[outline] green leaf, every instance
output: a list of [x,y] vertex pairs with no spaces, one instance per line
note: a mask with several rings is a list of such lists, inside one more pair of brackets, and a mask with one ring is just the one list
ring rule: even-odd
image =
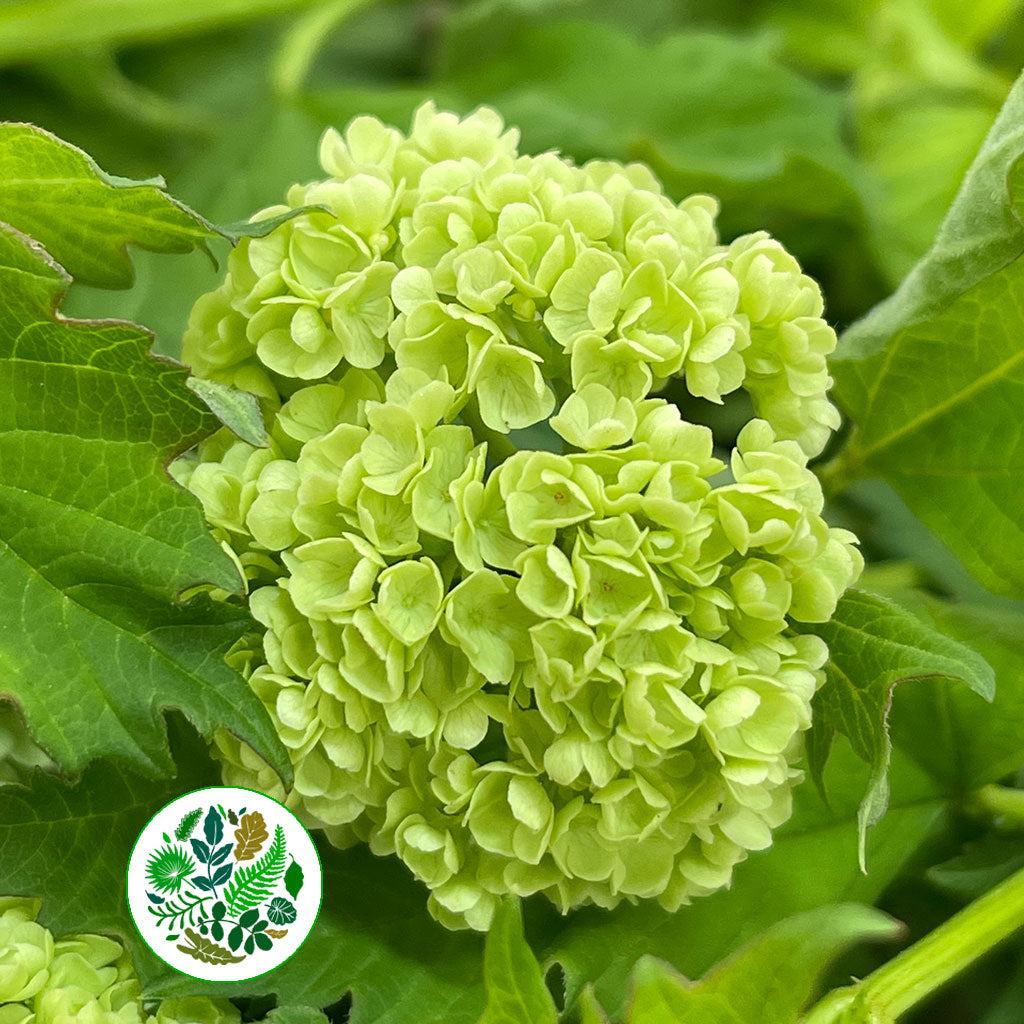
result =
[[3,62],[15,62],[50,54],[62,55],[69,49],[78,50],[129,42],[148,42],[174,35],[200,33],[233,23],[312,6],[317,0],[177,0],[173,3],[155,3],[150,0],[27,0],[18,4],[0,6],[0,52]]
[[896,939],[902,930],[898,923],[871,907],[843,904],[823,907],[783,921],[764,932],[709,972],[699,983],[689,982],[665,963],[646,956],[635,966],[629,1024],[742,1024],[793,1024],[811,997],[825,968],[844,950],[858,941]]
[[1019,483],[1024,469],[1024,437],[1019,428],[1020,395],[1024,380],[1024,323],[1018,298],[1024,283],[1024,160],[1024,81],[1019,79],[968,173],[930,251],[917,264],[894,295],[845,333],[833,364],[837,397],[856,427],[832,472],[840,485],[858,476],[881,476],[890,483],[922,521],[942,539],[980,582],[997,593],[1024,596],[1024,506]]
[[608,1019],[594,994],[593,986],[588,983],[581,992],[577,1007],[579,1018],[579,1024],[608,1024]]
[[269,443],[264,422],[256,396],[210,379],[189,376],[185,385],[201,399],[220,421],[243,440],[257,447],[266,447]]
[[996,674],[996,693],[990,704],[981,701],[956,681],[932,679],[926,685],[902,688],[894,704],[890,725],[894,742],[908,751],[934,778],[941,781],[951,795],[961,794],[1004,779],[1024,764],[1024,732],[1019,725],[1024,719],[1024,610],[1023,606],[991,607],[962,602],[947,602],[917,591],[899,590],[890,596],[941,633],[970,646],[986,659]]
[[255,863],[239,868],[224,892],[224,899],[228,908],[228,916],[235,917],[240,909],[255,914],[255,909],[268,898],[284,872],[285,864],[285,838],[283,829],[280,825],[275,828],[274,838],[269,848]]
[[303,870],[296,860],[293,859],[291,864],[285,873],[284,880],[285,889],[294,901],[303,887],[304,881]]
[[160,713],[178,707],[208,736],[222,724],[265,751],[279,771],[289,771],[288,760],[264,709],[239,675],[224,664],[222,655],[248,626],[248,617],[224,607],[215,611],[202,601],[176,604],[177,593],[204,580],[234,592],[240,587],[237,570],[208,532],[197,502],[168,478],[163,467],[172,456],[209,433],[216,423],[185,387],[185,369],[146,355],[150,335],[133,325],[114,322],[72,322],[56,318],[54,311],[67,286],[67,276],[38,247],[13,229],[0,225],[0,421],[0,619],[11,626],[0,639],[1,694],[18,701],[35,740],[65,769],[76,772],[93,757],[114,753],[147,772],[172,770]]
[[162,179],[137,182],[105,174],[86,153],[33,125],[0,124],[0,207],[4,221],[40,242],[78,281],[102,287],[121,288],[131,285],[134,275],[127,247],[129,243],[151,250],[182,253],[202,246],[218,231],[164,192]]
[[557,1012],[552,997],[545,984],[541,968],[526,942],[523,932],[522,916],[518,899],[506,898],[499,906],[486,940],[484,958],[484,976],[487,995],[487,1005],[479,1024],[556,1024]]
[[137,955],[148,956],[130,920],[125,897],[125,871],[131,851],[146,822],[167,803],[191,790],[219,783],[219,771],[209,758],[204,744],[177,719],[170,723],[175,753],[182,767],[174,778],[154,782],[108,761],[96,761],[86,769],[77,785],[70,786],[56,776],[36,770],[26,785],[0,786],[0,874],[5,892],[42,898],[41,922],[58,935],[83,932],[115,932],[136,945]]
[[527,18],[509,19],[499,6],[494,19],[448,41],[444,54],[444,88],[462,90],[470,104],[484,100],[495,104],[510,124],[521,127],[526,151],[557,148],[578,159],[611,158],[648,161],[677,197],[702,189],[719,195],[730,218],[740,213],[737,204],[748,201],[804,216],[839,213],[853,219],[859,218],[860,200],[851,184],[859,174],[841,136],[842,105],[838,98],[784,67],[775,59],[766,41],[700,32],[675,33],[648,43],[610,25],[571,19],[545,24]]
[[851,589],[842,597],[831,622],[800,627],[823,638],[829,644],[829,659],[826,665],[826,682],[813,701],[812,743],[809,747],[809,766],[819,785],[830,742],[837,731],[848,737],[855,753],[871,766],[871,779],[859,811],[859,850],[862,867],[865,861],[865,838],[867,829],[882,819],[888,803],[888,771],[892,748],[887,727],[894,687],[903,681],[933,677],[958,679],[989,701],[995,693],[994,671],[978,653],[938,632],[890,600]]

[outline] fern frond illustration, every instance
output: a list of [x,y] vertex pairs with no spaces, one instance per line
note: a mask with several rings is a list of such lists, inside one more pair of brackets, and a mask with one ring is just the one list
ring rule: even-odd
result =
[[158,906],[152,906],[148,908],[149,913],[156,919],[157,927],[167,924],[169,931],[182,929],[187,923],[193,925],[203,916],[202,905],[212,899],[213,895],[199,896],[188,890],[175,900],[169,900]]
[[175,836],[178,840],[183,842],[189,838],[198,824],[202,814],[202,808],[197,808],[184,816],[175,831]]
[[235,917],[241,912],[257,907],[269,898],[285,870],[286,854],[284,829],[279,825],[275,829],[273,842],[264,855],[253,864],[238,868],[231,882],[224,891],[224,899],[228,908],[228,916]]
[[184,849],[178,846],[167,845],[151,854],[146,866],[146,878],[149,884],[159,892],[173,895],[179,891],[184,880],[195,870],[196,862]]

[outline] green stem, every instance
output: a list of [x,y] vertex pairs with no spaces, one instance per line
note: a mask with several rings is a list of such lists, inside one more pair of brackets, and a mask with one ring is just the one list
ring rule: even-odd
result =
[[205,32],[228,24],[310,7],[324,0],[176,0],[172,3],[159,0],[26,0],[20,3],[0,5],[0,66],[95,46],[115,46],[119,44],[161,39],[174,35]]
[[804,1024],[837,1024],[848,1021],[894,1021],[1019,929],[1024,926],[1024,873],[1022,869],[995,887],[851,988],[831,993],[804,1018]]
[[1009,829],[1024,830],[1024,790],[992,784],[983,787],[969,795],[965,808],[969,814],[990,819],[999,819],[999,824]]
[[293,98],[301,93],[314,61],[332,33],[347,19],[368,5],[373,0],[334,0],[310,11],[293,25],[283,39],[272,66],[271,77],[275,93],[283,98]]

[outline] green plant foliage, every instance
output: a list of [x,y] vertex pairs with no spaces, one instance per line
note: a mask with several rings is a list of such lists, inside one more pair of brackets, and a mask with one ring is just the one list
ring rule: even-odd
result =
[[54,259],[83,283],[110,288],[125,288],[133,282],[133,269],[127,250],[128,242],[161,252],[187,252],[203,245],[218,232],[195,214],[183,207],[162,190],[162,181],[133,182],[105,174],[84,152],[32,125],[2,124],[0,128],[0,205],[6,222],[41,243]]
[[872,777],[859,812],[860,858],[864,864],[864,833],[884,815],[888,800],[888,769],[891,750],[887,721],[894,687],[903,682],[935,677],[960,679],[978,694],[991,702],[995,692],[995,675],[983,657],[964,645],[937,632],[889,600],[858,591],[850,591],[842,597],[832,621],[808,628],[828,642],[827,683],[815,699],[815,718],[808,744],[809,767],[818,784],[836,731],[849,737],[853,750],[872,767]]
[[634,970],[628,1024],[660,1024],[666,1020],[681,1024],[736,1024],[755,1020],[762,1024],[796,1024],[828,964],[853,943],[869,940],[892,939],[901,935],[901,925],[877,911],[857,905],[827,906],[783,921],[764,932],[695,983],[687,981],[662,962],[649,958],[641,959]]
[[546,986],[541,968],[524,938],[521,912],[518,900],[509,898],[500,905],[486,940],[484,956],[484,978],[488,1004],[478,1024],[555,1024],[557,1017],[556,1007]]
[[1016,413],[1024,372],[1016,298],[1024,272],[1024,228],[1019,219],[1024,208],[1024,82],[1018,82],[972,165],[930,251],[917,264],[894,295],[846,333],[833,365],[839,399],[853,420],[855,430],[835,469],[838,481],[857,475],[881,475],[893,485],[917,516],[945,542],[984,586],[997,593],[1024,596],[1020,552],[1024,537],[1024,507],[1019,499],[1023,449]]
[[[67,322],[54,314],[69,281],[64,271],[24,236],[5,226],[0,229],[0,280],[4,281],[5,309],[0,325],[0,455],[5,469],[0,487],[0,608],[5,621],[22,627],[0,641],[7,671],[2,691],[19,702],[35,739],[64,767],[77,771],[93,757],[113,752],[151,770],[170,771],[160,712],[178,706],[206,731],[224,723],[253,739],[277,761],[278,742],[237,674],[187,640],[192,629],[223,653],[245,627],[245,618],[197,601],[187,605],[171,603],[181,590],[201,580],[234,590],[239,586],[236,570],[204,531],[194,504],[166,477],[162,464],[185,444],[208,433],[215,423],[184,387],[185,370],[148,357],[149,334],[129,324]],[[81,239],[104,233],[87,219],[68,234]],[[72,225],[75,207],[64,212]]]

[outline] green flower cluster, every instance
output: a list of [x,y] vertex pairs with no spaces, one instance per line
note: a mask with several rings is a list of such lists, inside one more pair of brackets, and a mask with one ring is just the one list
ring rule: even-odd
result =
[[58,940],[35,920],[39,904],[30,900],[0,896],[0,1024],[240,1024],[240,1015],[230,1002],[199,997],[166,1000],[154,1006],[143,1005],[140,986],[127,951],[115,940],[95,934],[71,935]]
[[[365,841],[377,854],[397,854],[430,889],[430,911],[448,926],[486,928],[500,895],[543,892],[561,908],[655,897],[669,909],[728,884],[733,866],[787,818],[810,706],[827,652],[821,640],[790,632],[789,621],[825,621],[862,566],[853,536],[822,521],[822,490],[806,464],[837,424],[824,357],[835,344],[817,287],[778,243],[759,233],[721,246],[714,230],[715,201],[702,195],[673,204],[644,166],[517,155],[517,137],[488,109],[461,120],[425,105],[407,137],[369,117],[324,136],[320,156],[329,180],[289,190],[288,203],[259,217],[314,203],[267,235],[238,245],[221,288],[198,301],[186,336],[185,358],[197,372],[260,395],[272,442],[259,450],[221,431],[175,468],[250,579],[252,613],[266,629],[260,643],[236,654],[292,755],[296,784],[289,794],[254,753],[226,735],[220,742],[227,781],[273,792],[340,846]],[[757,410],[726,462],[715,455],[712,433],[654,394],[673,378],[712,403],[744,387]]]

